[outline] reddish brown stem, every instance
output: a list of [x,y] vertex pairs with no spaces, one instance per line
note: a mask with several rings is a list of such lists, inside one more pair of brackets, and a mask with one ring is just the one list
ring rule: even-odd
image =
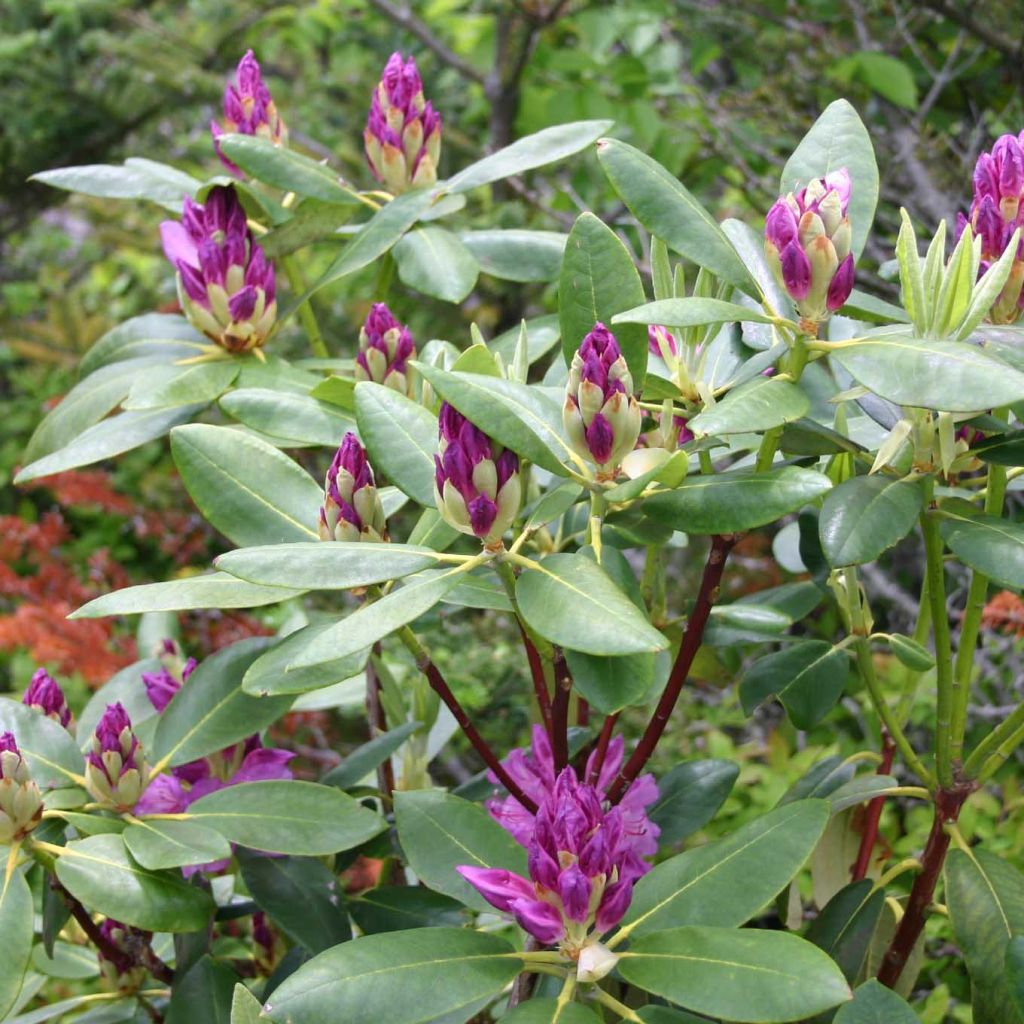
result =
[[550,738],[552,734],[552,705],[545,678],[541,656],[522,624],[520,622],[519,627],[529,663],[536,698],[543,722]]
[[[367,714],[371,729],[377,736],[388,731],[386,717],[381,700],[381,687],[380,680],[372,659],[366,663],[366,683],[367,687],[366,700]],[[390,804],[395,787],[395,778],[390,755],[377,768],[378,789]],[[380,644],[374,646],[374,655],[380,655]]]
[[588,702],[581,697],[578,697],[577,704],[576,724],[581,727],[586,727],[589,725],[590,713],[590,707]]
[[568,763],[568,715],[572,685],[572,680],[564,656],[559,652],[555,659],[555,692],[552,707],[551,739],[556,773],[562,770]]
[[587,774],[586,782],[591,785],[595,785],[600,776],[606,757],[613,730],[619,716],[617,712],[606,717],[601,730],[594,753],[591,770]]
[[894,988],[924,927],[928,908],[932,903],[936,886],[941,873],[950,841],[946,826],[957,821],[964,802],[972,790],[968,785],[950,789],[942,789],[936,794],[934,819],[922,857],[922,870],[916,877],[910,893],[904,915],[884,957],[877,979],[890,988]]
[[713,536],[698,595],[686,627],[677,656],[665,688],[652,717],[631,757],[618,774],[609,791],[609,798],[613,804],[618,801],[643,769],[653,752],[665,728],[674,708],[700,645],[711,610],[717,598],[722,575],[728,554],[738,539],[734,534]]
[[526,795],[508,773],[493,751],[474,726],[437,667],[430,658],[420,659],[419,666],[434,691],[448,708],[469,741],[487,766],[506,789],[524,808],[534,814],[538,809],[536,803]]
[[[870,801],[865,812],[863,832],[857,857],[851,872],[852,882],[860,881],[866,877],[877,840],[880,820],[885,800],[885,796],[877,796]],[[883,731],[882,758],[877,770],[878,775],[887,775],[892,768],[896,746],[887,732]]]

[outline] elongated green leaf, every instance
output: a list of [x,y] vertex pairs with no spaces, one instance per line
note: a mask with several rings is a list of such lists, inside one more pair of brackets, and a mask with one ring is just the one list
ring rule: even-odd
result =
[[344,235],[338,230],[350,222],[361,206],[343,206],[307,197],[296,206],[292,217],[260,237],[259,244],[269,259],[275,259],[307,247],[317,242],[332,241],[339,243],[344,242]]
[[1019,936],[1010,940],[1007,944],[1004,956],[1004,967],[1011,999],[1019,1015],[1024,1016],[1024,936]]
[[101,164],[75,166],[45,171],[32,175],[31,179],[59,189],[110,199],[143,199],[155,202],[175,212],[180,212],[183,196],[195,194],[201,182],[173,168],[150,161],[135,160],[122,166]]
[[369,890],[349,903],[349,914],[364,933],[371,934],[388,931],[398,931],[421,927],[450,926],[458,927],[465,923],[467,909],[458,901],[420,886],[395,886],[385,885]]
[[241,983],[236,983],[233,993],[231,1011],[230,1024],[259,1024],[262,1012],[262,1005],[256,997]]
[[459,238],[476,259],[481,271],[501,279],[522,282],[553,281],[558,277],[567,236],[558,232],[509,229],[460,232]]
[[829,805],[824,800],[802,800],[783,805],[745,825],[728,836],[676,856],[658,865],[638,882],[624,924],[630,935],[642,935],[686,924],[735,927],[744,923],[760,910],[793,878],[817,844],[830,817]]
[[337,447],[346,433],[355,427],[355,418],[336,406],[307,396],[260,388],[235,389],[222,397],[219,404],[228,415],[246,425],[276,438],[299,443]]
[[112,615],[211,608],[253,608],[276,603],[299,596],[304,591],[277,587],[266,587],[244,582],[222,571],[183,579],[125,588],[94,599],[71,614],[68,618],[94,618]]
[[1010,939],[1024,934],[1024,875],[1003,859],[982,849],[974,849],[969,853],[959,850],[950,851],[945,864],[946,900],[957,944],[962,951],[972,981],[972,1003],[975,1019],[993,1024],[1018,1024],[1019,1018],[1005,972],[1005,950]]
[[400,195],[383,206],[348,243],[339,257],[299,301],[305,301],[322,288],[339,280],[367,266],[388,251],[431,206],[431,194],[425,190],[416,190]]
[[420,722],[406,722],[375,737],[352,752],[321,779],[321,783],[347,789],[359,784],[371,772],[391,757],[413,733],[423,726]]
[[67,844],[57,861],[56,874],[61,883],[88,908],[143,930],[177,932],[195,931],[206,926],[213,911],[213,901],[206,892],[188,883],[177,873],[156,873],[142,868],[129,856],[120,835],[98,835]]
[[4,955],[0,959],[0,1018],[5,1018],[17,1002],[32,951],[33,933],[33,901],[31,892],[22,871],[15,871],[6,882],[0,878],[0,926],[4,939]]
[[136,410],[167,408],[193,404],[207,404],[219,397],[231,384],[240,371],[240,360],[226,360],[185,366],[174,365],[161,367],[146,374],[137,376],[126,399],[122,404],[125,409]]
[[561,435],[561,408],[546,394],[538,388],[476,373],[450,372],[417,363],[417,369],[440,396],[493,438],[552,473],[567,476],[566,463],[572,460],[571,450]]
[[478,910],[487,910],[490,905],[455,869],[462,865],[474,867],[501,867],[525,876],[527,872],[525,850],[481,806],[436,789],[395,793],[396,823],[400,842],[410,865],[418,878],[431,888]]
[[566,662],[573,680],[574,689],[595,709],[603,714],[614,714],[626,707],[642,703],[651,689],[654,679],[656,657],[652,652],[613,657],[597,656],[578,651],[565,649]]
[[765,308],[779,315],[791,317],[794,315],[792,301],[782,288],[767,263],[764,253],[764,234],[745,222],[730,218],[722,222],[721,228],[736,251],[740,259],[755,282],[760,293],[767,304]]
[[[559,319],[563,355],[567,364],[571,364],[573,356],[586,335],[600,322],[610,326],[615,315],[644,303],[643,286],[631,256],[617,235],[592,213],[583,213],[576,221],[567,240],[559,281]],[[637,324],[623,324],[615,328],[615,335],[630,370],[635,390],[642,391],[648,356],[647,329]]]
[[356,412],[360,436],[368,451],[374,466],[413,500],[428,508],[434,507],[434,467],[433,456],[437,449],[437,419],[426,409],[390,388],[370,382],[360,382],[355,389]]
[[84,769],[84,760],[73,738],[59,723],[13,699],[0,696],[0,733],[10,732],[14,735],[20,750],[28,764],[34,781],[43,788],[58,788],[76,784],[76,777],[80,778]]
[[640,223],[651,233],[664,240],[671,249],[752,295],[757,295],[756,285],[722,229],[686,188],[664,167],[632,146],[614,139],[602,139],[598,145],[599,160],[613,187]]
[[83,381],[101,367],[116,362],[142,358],[169,362],[197,355],[210,342],[193,328],[183,316],[177,315],[150,313],[129,319],[110,330],[94,343],[83,356],[79,366],[80,377]]
[[316,525],[323,489],[300,467],[270,444],[232,429],[204,424],[193,424],[173,431],[171,441],[172,453],[186,489],[206,519],[239,546],[317,540]]
[[591,1009],[577,1002],[569,1002],[561,1003],[554,999],[543,999],[535,997],[521,1004],[503,1018],[504,1024],[600,1024],[600,1020]]
[[507,941],[494,935],[454,928],[426,928],[369,936],[329,949],[302,966],[276,989],[263,1009],[270,1019],[281,1024],[382,1024],[421,1024],[428,1021],[465,1021],[499,994],[523,966]]
[[231,845],[217,832],[188,821],[155,820],[129,825],[123,832],[124,843],[131,855],[142,867],[152,870],[210,863],[231,856]]
[[47,956],[45,948],[42,944],[34,946],[30,961],[32,969],[51,977],[72,980],[91,978],[96,977],[99,973],[98,959],[93,951],[87,947],[56,940],[54,944],[53,957]]
[[801,419],[810,411],[810,399],[800,387],[783,379],[759,376],[729,391],[723,399],[712,407],[704,409],[700,414],[688,421],[688,428],[697,435],[720,435],[762,431]]
[[208,953],[204,953],[181,977],[176,977],[166,1015],[166,1024],[191,1024],[195,1019],[196,1007],[202,1007],[204,1024],[230,1024],[234,992],[239,980],[238,975],[225,963],[213,959]]
[[961,561],[992,579],[1015,589],[1024,588],[1024,525],[994,516],[984,515],[966,516],[944,511],[941,529],[945,542]]
[[546,639],[570,649],[596,655],[623,655],[659,651],[669,646],[665,637],[651,625],[630,599],[618,589],[606,572],[583,554],[556,554],[546,558],[534,568],[527,568],[518,579],[516,593],[522,615],[528,624]]
[[873,979],[856,988],[853,996],[853,1000],[840,1008],[834,1019],[834,1024],[920,1024],[919,1019],[907,1002],[892,990]]
[[383,819],[334,787],[299,781],[259,781],[239,784],[208,794],[189,806],[187,819],[217,831],[230,842],[252,849],[275,853],[309,856],[321,856],[357,847],[386,828]]
[[830,565],[837,567],[873,561],[908,534],[913,527],[924,504],[924,492],[920,482],[894,479],[880,475],[850,478],[826,494],[819,519],[819,534],[823,551]]
[[[531,366],[556,345],[560,336],[559,320],[557,315],[549,315],[526,320],[527,338],[527,360]],[[507,364],[513,362],[520,335],[520,328],[516,327],[498,336],[490,342],[489,347],[494,354],[501,355]]]
[[728,796],[739,774],[739,766],[733,762],[715,759],[709,759],[679,764],[658,780],[659,799],[648,809],[649,818],[661,829],[659,841],[662,846],[670,846],[682,841],[709,822]]
[[825,641],[808,640],[763,657],[754,662],[741,679],[739,690],[744,710],[748,715],[763,701],[773,696],[781,700],[796,728],[810,729],[828,713],[841,697],[847,678],[847,653]]
[[612,126],[613,122],[606,119],[574,122],[553,126],[522,138],[508,146],[470,165],[439,186],[441,193],[458,194],[571,156],[593,143]]
[[677,328],[737,322],[771,323],[770,318],[763,313],[735,303],[707,297],[680,297],[651,302],[617,314],[613,319],[614,324],[636,323],[650,325],[661,325],[672,328]]
[[841,968],[846,979],[852,984],[858,976],[879,921],[885,900],[884,890],[876,889],[871,879],[864,879],[846,886],[831,899],[807,930],[806,938],[829,954]]
[[781,194],[799,190],[813,179],[846,168],[849,172],[852,185],[848,216],[852,232],[852,250],[856,261],[864,248],[873,220],[879,194],[879,174],[870,137],[857,112],[846,99],[837,99],[829,105],[804,137],[788,161],[783,171],[780,186]]
[[984,462],[1010,466],[1024,466],[1024,430],[1013,430],[993,436],[971,446],[971,452]]
[[31,463],[20,471],[15,478],[15,483],[22,483],[69,469],[78,468],[121,454],[163,436],[179,424],[186,422],[202,409],[204,405],[197,404],[172,408],[123,412],[100,421],[87,429],[68,445]]
[[436,567],[443,556],[427,548],[396,544],[373,544],[358,542],[307,542],[240,549],[218,556],[216,567],[247,581],[272,586],[287,586],[306,589],[343,590],[400,578],[430,567]]
[[710,476],[688,477],[673,490],[656,494],[643,503],[644,512],[653,519],[691,534],[713,534],[744,531],[771,522],[812,502],[830,489],[832,483],[822,473],[793,467],[785,467],[768,471],[732,470]]
[[438,225],[428,225],[413,228],[395,244],[393,254],[401,283],[424,294],[452,303],[461,303],[469,294],[475,285],[480,269],[475,257],[457,235]]
[[243,677],[243,691],[259,697],[288,694],[298,694],[331,686],[361,673],[369,655],[369,648],[311,667],[288,671],[289,664],[310,645],[313,640],[335,626],[334,622],[319,622],[301,628],[283,638],[254,661]]
[[309,196],[330,203],[345,205],[359,205],[359,201],[353,191],[341,185],[339,176],[327,166],[286,147],[276,146],[268,140],[257,136],[236,134],[224,134],[217,141],[226,156],[245,171],[264,183],[305,196]]
[[153,742],[153,758],[173,766],[184,764],[222,749],[260,731],[287,711],[291,704],[291,697],[253,697],[241,689],[243,675],[268,645],[266,638],[250,638],[238,642],[202,661],[160,716]]
[[[95,1005],[99,1000],[96,993],[86,993],[43,1006],[5,1019],[4,1024],[43,1024],[48,1021],[57,1019],[73,1010],[87,1008],[90,1004]],[[127,998],[119,993],[103,993],[103,999],[100,1006],[110,1007],[113,1014],[119,1011],[129,1013],[138,1008],[135,999]],[[130,1018],[113,1016],[112,1020],[117,1024],[121,1021],[126,1021]],[[83,1021],[83,1016],[78,1016],[79,1021]]]
[[683,927],[650,935],[633,944],[620,960],[619,971],[628,982],[697,1012],[737,1022],[784,1022],[801,1020],[851,999],[851,993],[839,969],[825,953],[806,941],[783,932],[702,927]]
[[901,405],[944,411],[972,412],[1010,404],[1024,399],[1024,374],[973,345],[959,342],[930,340],[894,334],[866,337],[833,350],[832,357],[860,383],[879,396]]

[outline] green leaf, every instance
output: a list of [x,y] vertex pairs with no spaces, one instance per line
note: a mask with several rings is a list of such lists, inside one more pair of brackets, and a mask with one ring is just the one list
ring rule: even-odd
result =
[[458,927],[465,923],[466,913],[464,906],[458,901],[420,886],[404,886],[382,885],[364,892],[359,898],[348,902],[349,913],[362,931],[367,934],[423,927],[448,926]]
[[565,649],[566,662],[573,680],[573,687],[594,709],[603,714],[615,714],[624,708],[642,703],[650,690],[654,679],[656,656],[650,653],[633,654],[617,657],[596,656],[578,651]]
[[147,160],[132,160],[122,166],[102,164],[83,165],[48,170],[32,175],[30,179],[56,188],[102,198],[115,199],[143,199],[155,202],[179,214],[184,196],[195,194],[200,185],[199,181],[186,174],[168,166]]
[[590,145],[613,125],[611,120],[589,120],[556,125],[519,139],[510,145],[468,166],[439,186],[441,194],[458,194],[539,167],[565,159]]
[[229,746],[259,732],[286,712],[292,703],[289,697],[253,697],[241,689],[243,675],[267,646],[267,638],[255,637],[237,642],[202,661],[160,715],[153,743],[152,758],[172,766],[182,765]]
[[360,436],[368,451],[372,464],[392,482],[422,506],[430,508],[434,507],[434,454],[437,450],[438,427],[436,417],[426,409],[394,390],[373,382],[360,382],[355,389],[356,413]]
[[832,357],[860,383],[879,396],[900,405],[944,411],[973,412],[1011,404],[1024,398],[1024,374],[971,344],[959,342],[931,340],[892,334],[869,337],[841,345],[832,351]]
[[317,540],[316,525],[323,489],[299,466],[270,444],[230,428],[200,424],[193,424],[173,431],[171,439],[172,454],[187,491],[205,518],[217,529],[239,546]]
[[362,542],[305,542],[297,544],[286,544],[244,548],[221,555],[214,561],[217,567],[249,582],[272,586],[287,586],[313,590],[344,590],[400,578],[437,565],[445,557],[427,548],[398,544],[374,544]]
[[124,842],[132,856],[142,867],[153,870],[211,863],[231,856],[231,847],[224,838],[214,831],[187,821],[165,820],[152,820],[130,825],[123,832]]
[[920,481],[895,479],[880,475],[854,477],[833,488],[825,497],[819,519],[819,533],[822,549],[830,565],[834,567],[862,564],[876,560],[883,552],[897,543],[911,531],[924,505],[924,491]]
[[821,177],[845,167],[849,171],[852,187],[848,214],[852,233],[852,250],[856,261],[863,250],[872,224],[879,194],[879,174],[870,137],[854,106],[844,99],[838,99],[829,105],[801,141],[784,168],[779,190],[783,194],[799,190],[815,178]]
[[166,1015],[166,1024],[191,1024],[195,1019],[197,1008],[202,1007],[204,1024],[230,1024],[235,986],[238,982],[238,975],[225,964],[214,960],[209,954],[205,954],[180,978],[176,977]]
[[721,227],[750,275],[756,283],[758,291],[763,298],[766,310],[770,310],[779,315],[792,318],[794,314],[792,301],[782,288],[767,263],[764,253],[764,241],[763,232],[739,220],[728,218],[722,222]]
[[946,544],[962,562],[993,580],[1015,589],[1024,588],[1024,525],[998,517],[982,514],[965,516],[942,509],[941,531]]
[[648,810],[649,817],[662,830],[658,841],[663,847],[677,844],[702,828],[712,819],[730,793],[739,773],[739,766],[733,762],[715,759],[707,759],[679,764],[658,780],[658,799]]
[[167,408],[193,404],[207,404],[215,400],[232,384],[240,369],[239,360],[233,359],[229,361],[208,362],[184,366],[174,365],[161,367],[136,376],[136,380],[122,405],[126,410],[137,410]]
[[131,318],[113,328],[92,344],[79,363],[79,374],[83,381],[101,367],[117,362],[138,359],[169,362],[198,355],[210,342],[193,328],[183,316],[151,313]]
[[463,929],[427,928],[369,936],[328,949],[302,966],[275,989],[264,1009],[271,1020],[283,1024],[382,1024],[421,1024],[428,1021],[464,1022],[495,998],[521,969],[522,963],[508,942],[498,936]]
[[294,209],[294,215],[259,238],[259,244],[269,259],[275,259],[305,248],[317,242],[332,241],[341,243],[345,236],[338,230],[349,223],[361,206],[343,206],[308,197],[301,201]]
[[4,882],[0,882],[0,926],[4,939],[4,954],[0,959],[0,1018],[4,1019],[17,1003],[31,955],[34,931],[33,922],[33,898],[23,872],[17,870]]
[[1017,1024],[1020,1020],[1005,972],[1004,959],[1007,944],[1010,939],[1024,934],[1024,875],[1003,859],[982,849],[974,848],[970,853],[957,849],[950,852],[945,863],[945,894],[956,941],[962,952],[972,982],[972,1005],[975,1019],[986,1024]]
[[544,638],[570,649],[596,655],[623,655],[657,651],[667,648],[668,640],[652,626],[629,598],[621,592],[604,570],[584,555],[563,553],[549,556],[535,566],[525,569],[517,581],[516,593],[521,613],[525,621]]
[[80,783],[85,761],[73,738],[59,723],[13,699],[0,696],[0,733],[12,732],[36,783],[43,788],[59,788]]
[[253,898],[287,937],[314,955],[330,947],[352,939],[342,885],[336,875],[318,860],[298,857],[271,858],[241,850],[239,860],[246,887]]
[[560,1003],[554,999],[534,997],[516,1007],[513,1011],[501,1017],[503,1024],[601,1024],[601,1020],[593,1010],[577,1002]]
[[189,405],[175,408],[123,412],[102,420],[85,430],[68,445],[29,464],[18,473],[13,482],[20,484],[59,472],[92,464],[121,454],[163,436],[179,424],[186,422],[202,409],[204,405]]
[[775,697],[783,703],[794,725],[800,729],[811,729],[833,708],[841,696],[847,679],[847,653],[825,641],[807,640],[763,657],[754,662],[740,680],[739,693],[744,711],[749,715],[761,703],[770,697]]
[[567,475],[566,463],[576,458],[561,434],[561,407],[540,389],[510,381],[475,373],[451,372],[417,363],[416,367],[439,395],[495,440],[552,473],[562,476]]
[[648,325],[661,325],[671,328],[677,328],[738,322],[771,323],[771,319],[764,314],[742,305],[709,297],[680,297],[651,302],[618,314],[613,319],[614,324],[636,323]]
[[[573,356],[586,336],[598,321],[610,326],[615,314],[637,307],[645,301],[644,289],[632,257],[617,235],[592,213],[583,213],[577,219],[568,237],[559,280],[559,320],[563,355],[567,364],[571,364]],[[637,324],[625,324],[615,329],[615,335],[633,378],[634,390],[642,391],[648,357],[647,329]]]
[[898,634],[884,634],[886,639],[893,653],[902,664],[917,672],[925,672],[935,667],[935,658],[930,650],[912,638]]
[[866,85],[885,99],[908,110],[915,110],[918,104],[916,83],[911,69],[904,61],[878,50],[862,50],[851,55],[850,60],[854,62],[856,77]]
[[670,248],[751,295],[757,296],[757,286],[720,226],[686,188],[664,167],[632,146],[617,140],[603,138],[598,145],[599,160],[614,189],[640,223],[652,234],[664,240]]
[[344,435],[355,427],[354,417],[345,413],[335,405],[320,401],[312,397],[263,388],[235,389],[221,398],[219,405],[232,418],[260,432],[295,443],[321,445],[335,448],[339,446]]
[[431,194],[425,190],[416,190],[400,195],[376,211],[373,216],[347,244],[341,254],[318,281],[298,300],[297,304],[306,301],[319,290],[367,266],[390,250],[405,233],[431,206]]
[[410,866],[418,879],[431,888],[480,911],[490,910],[490,904],[455,870],[457,866],[500,867],[524,876],[528,875],[525,850],[479,805],[438,790],[395,792],[395,814],[399,840]]
[[738,433],[759,432],[801,419],[810,411],[810,399],[798,385],[780,378],[757,377],[729,391],[722,400],[712,407],[707,407],[687,424],[689,429],[698,435],[724,435]]
[[150,931],[181,932],[194,931],[206,927],[214,909],[213,901],[207,893],[185,881],[179,873],[167,872],[156,873],[142,868],[129,856],[120,835],[98,835],[67,844],[57,861],[56,876],[72,895],[90,909],[138,928]]
[[1024,466],[1024,430],[1013,430],[987,438],[978,443],[971,446],[971,453],[984,462],[1008,466]]
[[298,694],[331,686],[359,674],[363,669],[369,655],[369,648],[364,648],[351,654],[307,668],[288,671],[288,667],[298,654],[304,652],[313,640],[335,626],[334,622],[319,622],[298,629],[289,634],[255,660],[243,677],[242,687],[245,692],[260,697],[287,694]]
[[452,303],[461,303],[469,294],[475,285],[480,268],[475,257],[457,235],[438,225],[413,228],[394,245],[393,253],[399,278],[405,285],[426,295]]
[[307,856],[323,856],[356,847],[377,835],[386,827],[382,819],[336,788],[307,782],[282,780],[241,783],[208,794],[189,806],[187,819],[215,830],[230,842],[252,849],[273,853]]
[[1007,944],[1004,957],[1004,967],[1011,999],[1019,1015],[1024,1016],[1024,936],[1019,936],[1010,940]]
[[94,618],[112,615],[214,608],[253,608],[281,602],[301,595],[304,591],[277,587],[266,587],[244,582],[222,571],[170,581],[129,587],[103,595],[84,605],[71,614],[69,618]]
[[404,743],[413,734],[422,727],[422,723],[413,721],[404,723],[377,736],[361,746],[347,756],[321,779],[321,784],[332,785],[342,789],[348,789],[357,785],[369,774],[391,757]]
[[735,927],[744,923],[771,901],[802,867],[823,833],[831,813],[825,800],[801,800],[783,805],[750,822],[725,837],[676,856],[657,865],[635,885],[633,901],[623,923],[631,937],[687,924]]
[[[558,315],[554,314],[525,320],[527,332],[527,360],[531,366],[540,359],[557,344],[560,336]],[[494,338],[489,345],[492,352],[502,357],[507,365],[513,362],[520,335],[520,327],[516,327]]]
[[834,1024],[921,1024],[918,1017],[904,999],[875,979],[871,979],[856,989],[853,994],[853,1000],[840,1008],[834,1019]]
[[327,166],[286,147],[276,146],[268,140],[257,136],[238,134],[224,134],[218,140],[219,146],[227,157],[245,171],[266,184],[304,196],[316,198],[325,202],[344,205],[359,205],[359,200],[352,190],[342,186],[338,175]]
[[872,879],[864,879],[846,886],[833,896],[807,929],[806,938],[829,954],[842,970],[845,977],[852,984],[860,972],[885,902],[884,889],[876,888]]
[[[3,1024],[43,1024],[47,1021],[53,1020],[76,1009],[86,1007],[96,1002],[96,993],[88,993],[59,1001],[6,1019]],[[112,1007],[114,1013],[122,1009],[131,1013],[136,1007],[135,1000],[127,1000],[118,993],[108,993],[110,999],[103,1004]],[[118,1024],[131,1018],[112,1016],[109,1024]],[[78,1024],[84,1024],[89,1019],[85,1014],[76,1018]],[[99,1017],[97,1024],[103,1019]]]
[[234,988],[231,1009],[230,1024],[259,1024],[263,1007],[257,998],[241,983],[237,983]]
[[525,283],[554,281],[559,275],[567,236],[559,232],[510,229],[504,230],[461,231],[459,238],[477,261],[480,271],[501,279]]
[[627,982],[695,1011],[736,1022],[781,1022],[802,1020],[852,998],[851,993],[837,966],[820,949],[795,936],[775,931],[696,927],[683,927],[650,935],[632,945],[619,961],[619,972]]
[[58,941],[54,944],[52,957],[47,956],[44,945],[40,944],[33,947],[30,961],[32,969],[50,977],[71,980],[78,980],[96,977],[100,973],[96,953],[90,947]]
[[690,534],[717,534],[745,531],[774,521],[817,499],[830,489],[832,483],[820,472],[792,467],[783,467],[764,472],[749,470],[732,470],[713,475],[687,478],[673,490],[659,493],[644,501],[643,510],[651,518]]

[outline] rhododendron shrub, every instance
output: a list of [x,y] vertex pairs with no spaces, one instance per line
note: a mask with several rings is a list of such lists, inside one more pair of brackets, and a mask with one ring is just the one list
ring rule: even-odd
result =
[[[88,355],[76,396],[53,409],[18,480],[28,482],[165,438],[195,508],[233,546],[202,573],[108,591],[77,608],[75,617],[139,616],[142,659],[115,674],[73,718],[58,681],[41,670],[20,700],[0,699],[0,836],[7,864],[1,896],[0,1018],[35,997],[35,969],[69,946],[94,948],[98,999],[153,1018],[353,1024],[446,1022],[910,1021],[925,932],[964,951],[977,1024],[1020,1024],[1024,878],[985,841],[972,847],[956,826],[962,809],[1024,741],[1024,705],[979,736],[968,727],[979,630],[1024,587],[1024,534],[1005,498],[1019,469],[1024,375],[1019,348],[1022,144],[1007,134],[982,156],[952,248],[941,225],[923,251],[906,214],[895,248],[899,305],[855,287],[881,184],[868,132],[849,102],[832,102],[793,152],[761,223],[716,222],[675,176],[600,120],[555,125],[463,166],[441,147],[442,121],[414,55],[394,54],[368,94],[364,176],[351,182],[287,141],[316,134],[281,111],[251,51],[228,82],[204,180],[167,168],[158,198],[175,182],[182,211],[150,243],[167,254],[182,313],[145,315],[115,328]],[[500,338],[415,339],[392,305],[464,300],[476,285],[489,186],[572,160],[605,177],[631,218],[626,230],[583,212],[567,234],[550,310]],[[817,764],[769,810],[708,843],[694,838],[727,799],[740,767],[711,757],[670,765],[680,697],[699,661],[746,666],[721,685],[746,715],[774,700],[795,730],[823,729],[844,697],[865,723],[863,751]],[[481,727],[492,707],[468,709],[429,645],[456,617],[524,679],[531,745],[497,750]],[[371,741],[316,777],[267,733],[290,709],[329,708],[340,693],[365,695]],[[911,636],[877,630],[860,574],[895,546],[924,553],[920,614]],[[151,631],[193,609],[264,609],[281,631],[207,653]],[[733,600],[728,584],[741,537],[789,537],[788,582]],[[551,232],[487,230],[488,273],[545,262]],[[346,338],[324,337],[310,298],[337,293],[370,313]],[[454,793],[436,757],[457,733],[481,774]],[[928,840],[908,859],[884,801],[930,817]],[[95,192],[117,168],[44,171],[40,180]],[[315,280],[303,245],[319,216],[336,257]],[[314,359],[285,359],[283,331],[299,332]],[[968,576],[966,601],[949,599],[949,566]],[[899,692],[877,668],[881,661],[905,667]],[[692,589],[669,570],[681,558],[694,564]],[[351,281],[374,266],[380,294]]]

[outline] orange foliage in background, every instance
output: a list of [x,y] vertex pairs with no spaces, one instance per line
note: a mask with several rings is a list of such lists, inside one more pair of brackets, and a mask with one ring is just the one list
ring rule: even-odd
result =
[[983,612],[982,625],[988,629],[1024,637],[1024,601],[1017,595],[1009,591],[1004,590],[996,594],[986,605]]

